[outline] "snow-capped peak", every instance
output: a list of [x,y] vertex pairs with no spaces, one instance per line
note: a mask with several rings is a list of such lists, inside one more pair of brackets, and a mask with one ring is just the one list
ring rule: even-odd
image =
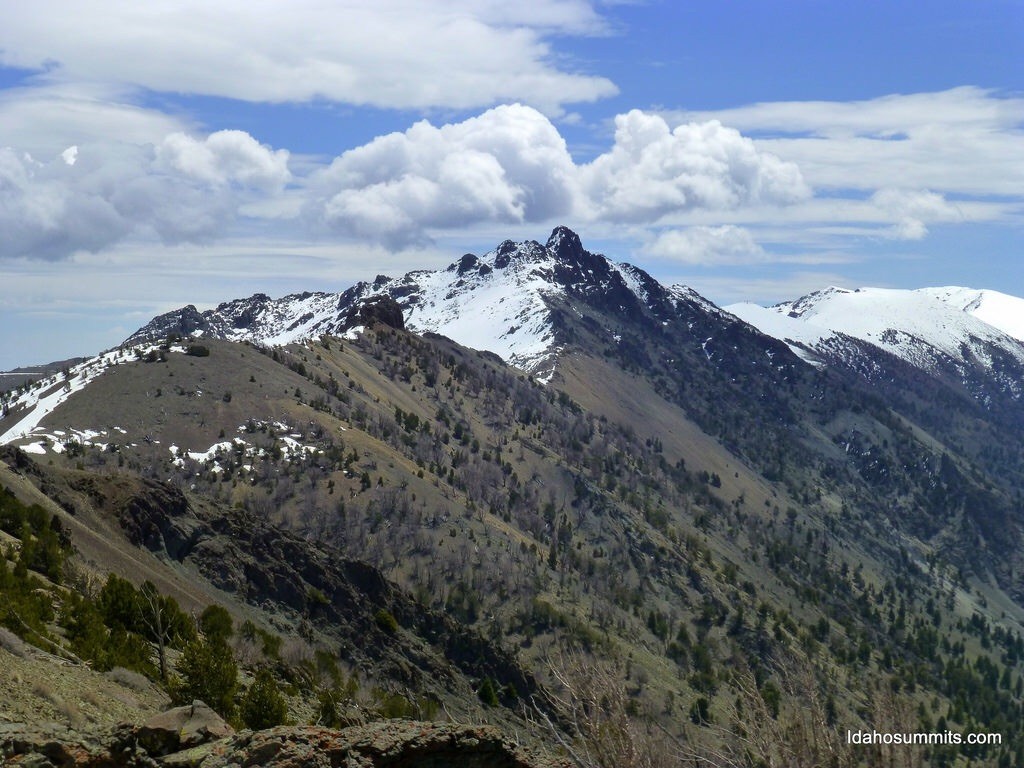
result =
[[[916,290],[861,288],[854,290],[832,287],[768,308],[750,304],[731,305],[725,309],[766,333],[786,342],[800,355],[814,350],[821,352],[845,335],[882,349],[926,371],[933,371],[951,364],[963,377],[969,368],[977,367],[994,372],[1003,367],[995,358],[1013,360],[1019,366],[1024,366],[1024,346],[1021,342],[1024,320],[1024,300],[995,292],[961,288],[928,288]],[[1004,383],[1008,391],[1019,392],[1020,384],[1009,377]]]
[[533,241],[518,244],[506,241],[482,257],[467,254],[444,270],[415,272],[401,278],[374,285],[366,295],[385,293],[395,298],[403,308],[406,328],[418,332],[432,331],[449,337],[468,347],[494,352],[510,364],[540,375],[553,349],[554,340],[545,298],[557,294],[560,288],[551,281],[557,261],[549,249]]
[[579,261],[584,252],[580,238],[576,233],[564,226],[559,226],[553,230],[546,244],[546,249],[558,259]]
[[[585,250],[577,233],[563,226],[556,227],[544,245],[532,240],[517,242],[507,240],[482,256],[466,254],[443,270],[411,272],[397,279],[379,275],[372,283],[360,283],[341,294],[305,293],[274,300],[263,294],[222,304],[215,309],[200,313],[192,306],[161,316],[129,338],[128,344],[165,337],[170,333],[202,335],[274,345],[281,345],[327,334],[342,334],[351,327],[357,305],[374,297],[389,296],[402,309],[405,327],[416,332],[436,332],[469,347],[494,352],[510,364],[546,379],[552,372],[558,345],[549,307],[553,299],[571,297],[601,302],[604,307],[627,314],[637,309],[637,302],[650,307],[652,302],[665,301],[670,294],[642,270],[627,264],[616,264],[603,256]],[[693,300],[692,296],[673,295],[675,301]]]

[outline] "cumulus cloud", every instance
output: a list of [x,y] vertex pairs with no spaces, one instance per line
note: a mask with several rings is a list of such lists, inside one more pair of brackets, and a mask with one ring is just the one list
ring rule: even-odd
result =
[[562,137],[546,117],[528,106],[500,106],[463,122],[436,127],[423,120],[403,133],[392,133],[343,154],[313,180],[315,216],[333,230],[401,245],[423,239],[427,228],[464,226],[484,221],[514,223],[545,220],[571,212],[576,194],[575,167]]
[[166,243],[215,237],[238,215],[294,220],[320,231],[401,247],[429,241],[433,233],[476,225],[517,225],[566,219],[648,225],[674,214],[699,210],[721,212],[756,205],[783,205],[804,199],[810,193],[796,166],[758,150],[750,140],[717,122],[683,124],[672,131],[662,118],[637,111],[619,117],[613,147],[587,165],[575,164],[557,127],[539,110],[515,103],[496,107],[466,120],[437,127],[424,120],[404,131],[381,136],[294,180],[290,172],[288,150],[267,148],[245,132],[225,129],[201,138],[176,130],[154,143],[77,142],[51,154],[48,163],[28,159],[11,150],[5,157],[5,183],[0,199],[0,220],[15,232],[0,252],[55,258],[78,249],[97,250],[131,233],[157,233]]
[[554,55],[548,40],[557,35],[602,35],[605,25],[588,0],[540,0],[516,4],[479,0],[451,0],[440,4],[412,0],[348,0],[342,4],[305,0],[261,5],[256,12],[225,0],[186,0],[174,3],[111,3],[104,0],[45,0],[6,7],[0,33],[0,63],[46,71],[47,79],[57,82],[107,82],[165,92],[204,94],[260,102],[293,102],[319,99],[390,108],[471,108],[524,99],[554,115],[566,104],[592,101],[616,93],[616,87],[605,77],[577,73]]
[[759,150],[749,138],[715,120],[699,123],[685,123],[672,130],[662,117],[635,110],[615,118],[615,142],[612,149],[580,169],[582,185],[590,200],[594,216],[635,223],[655,221],[666,214],[700,208],[722,210],[757,204],[790,204],[810,197],[810,190],[796,165]]
[[157,149],[156,155],[159,164],[167,168],[200,181],[216,185],[234,183],[261,188],[281,188],[289,179],[288,162],[289,152],[284,149],[273,151],[262,145],[247,133],[237,130],[222,130],[211,134],[201,141],[183,133],[175,133],[168,135]]
[[559,132],[545,116],[528,106],[501,106],[463,122],[436,127],[423,120],[405,132],[391,134],[343,154],[310,185],[316,190],[309,212],[320,222],[335,231],[401,244],[425,240],[430,229],[465,226],[485,222],[517,223],[554,220],[570,214],[577,219],[650,224],[669,214],[698,209],[725,210],[747,205],[784,205],[806,198],[810,193],[796,166],[757,150],[752,141],[714,121],[670,129],[662,118],[636,111],[618,117],[614,147],[587,165],[575,165]]
[[72,146],[45,162],[9,148],[0,149],[0,232],[0,256],[59,259],[81,250],[97,252],[131,234],[156,235],[166,243],[207,240],[227,230],[248,190],[283,184],[287,179],[287,154],[264,147],[246,135],[234,131],[215,133],[201,141],[174,133],[158,146],[107,142]]
[[644,250],[650,255],[682,264],[709,266],[747,264],[764,260],[766,256],[764,249],[756,242],[748,230],[733,225],[715,226],[698,226],[661,232]]

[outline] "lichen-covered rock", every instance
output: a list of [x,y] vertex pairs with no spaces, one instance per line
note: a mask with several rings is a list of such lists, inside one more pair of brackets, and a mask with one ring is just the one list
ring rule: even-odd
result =
[[315,727],[279,727],[253,733],[242,733],[227,742],[223,751],[201,762],[198,768],[225,768],[230,765],[290,768],[325,767],[341,765],[357,768],[551,768],[565,764],[531,752],[507,739],[498,728],[490,726],[470,726],[397,720],[385,720],[338,730]]
[[109,754],[102,738],[96,735],[81,734],[65,726],[54,723],[27,724],[23,723],[0,723],[0,760],[3,766],[19,766],[25,768],[77,768],[82,765],[91,768],[104,768],[117,764],[107,761]]
[[152,756],[163,756],[199,745],[229,737],[235,733],[234,729],[220,717],[217,713],[202,701],[195,701],[190,705],[180,706],[154,716],[141,725],[133,734],[135,743]]
[[311,726],[283,726],[255,732],[235,732],[201,702],[166,712],[141,726],[121,726],[103,735],[83,735],[58,726],[0,725],[0,751],[5,765],[43,768],[216,768],[264,766],[268,768],[444,768],[568,768],[566,762],[536,753],[513,742],[494,726],[472,726],[387,719],[337,730]]

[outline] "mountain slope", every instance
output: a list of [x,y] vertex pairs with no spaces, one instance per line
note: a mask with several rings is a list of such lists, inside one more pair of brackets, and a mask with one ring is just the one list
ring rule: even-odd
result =
[[[198,330],[207,355],[187,355],[188,346],[143,347],[38,418],[38,431],[12,441],[37,452],[28,460],[103,476],[123,473],[178,489],[194,507],[245,527],[228,538],[242,540],[268,523],[289,529],[289,548],[305,537],[367,562],[434,611],[446,613],[517,653],[557,701],[551,711],[585,712],[571,667],[585,666],[587,679],[605,681],[597,697],[642,732],[671,734],[706,758],[757,741],[764,764],[813,764],[841,754],[840,764],[884,764],[893,754],[858,755],[838,740],[844,727],[929,731],[939,718],[959,729],[984,727],[1006,733],[1005,749],[978,758],[985,764],[1013,764],[1024,743],[1016,681],[1024,670],[1024,537],[1020,403],[992,379],[988,403],[978,400],[954,368],[919,367],[892,350],[831,329],[803,346],[773,338],[684,288],[664,288],[641,270],[589,253],[568,230],[556,230],[547,245],[505,243],[483,257],[467,255],[446,270],[382,279],[330,298],[289,300],[245,299],[203,314],[182,311],[157,319],[134,339]],[[478,345],[517,358],[546,381],[460,344],[456,334],[473,334]],[[283,339],[316,327],[311,339],[279,347],[215,338]],[[936,766],[954,758],[938,749],[925,755]],[[925,348],[956,363],[937,341]],[[757,764],[753,756],[734,754],[734,764]],[[982,382],[991,370],[978,363],[973,374]],[[819,735],[810,746],[799,733]]]
[[1017,340],[1024,341],[1024,299],[991,290],[980,290],[958,287],[920,288],[920,292],[940,299],[998,329]]

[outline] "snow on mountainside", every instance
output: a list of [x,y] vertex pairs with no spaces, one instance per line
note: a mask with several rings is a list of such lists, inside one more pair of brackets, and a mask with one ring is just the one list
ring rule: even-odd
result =
[[[29,386],[2,395],[4,428],[0,432],[0,445],[31,436],[45,438],[56,443],[65,439],[84,443],[98,436],[99,432],[84,431],[67,433],[59,431],[51,435],[46,433],[39,425],[44,418],[55,410],[73,394],[80,391],[112,366],[127,363],[157,351],[154,346],[135,350],[115,349],[85,360],[61,372],[46,377]],[[186,350],[181,347],[170,347],[167,351],[182,353]],[[29,448],[30,452],[40,452]]]
[[980,290],[958,287],[921,288],[921,293],[933,296],[962,310],[1018,340],[1024,341],[1024,299],[991,290]]
[[934,372],[951,366],[964,378],[970,369],[980,368],[992,374],[1002,388],[1015,396],[1020,396],[1022,382],[1015,374],[1005,371],[1008,363],[1019,371],[1024,369],[1024,344],[1013,332],[1023,319],[1024,300],[990,291],[980,291],[964,288],[932,288],[913,290],[862,288],[855,290],[831,287],[769,308],[744,303],[727,306],[726,310],[768,334],[786,342],[799,354],[805,357],[833,348],[846,337],[860,340],[886,351],[925,371]]
[[341,294],[303,293],[274,300],[263,294],[228,302],[201,314],[193,305],[159,317],[133,335],[124,343],[133,344],[164,338],[170,333],[279,345],[330,334],[339,336],[354,325],[354,311],[361,302],[382,294],[393,298],[402,309],[405,325],[409,330],[442,334],[469,348],[491,351],[510,364],[548,381],[559,349],[547,302],[571,295],[603,298],[625,311],[637,301],[649,306],[654,300],[686,301],[719,310],[687,288],[677,288],[667,291],[642,270],[627,264],[618,264],[584,250],[577,235],[563,226],[554,229],[547,243],[506,241],[482,257],[467,254],[444,270],[412,272],[400,278],[379,277],[372,283],[360,283]]

